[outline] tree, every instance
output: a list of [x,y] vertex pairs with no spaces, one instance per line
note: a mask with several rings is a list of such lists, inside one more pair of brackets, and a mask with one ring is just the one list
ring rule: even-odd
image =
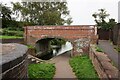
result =
[[108,23],[106,20],[110,15],[110,13],[109,15],[105,9],[100,9],[98,10],[100,12],[96,13],[96,12],[93,14],[92,15],[95,19],[95,21],[97,25],[97,27],[102,29],[107,30],[112,29],[112,27],[114,27],[116,23],[114,18],[113,20],[112,18],[108,20],[110,21]]
[[109,20],[108,25],[109,29],[111,29],[118,23],[114,21],[116,20],[112,18],[110,19]]
[[12,20],[11,16],[12,12],[9,7],[4,6],[6,5],[0,4],[0,6],[2,10],[0,12],[0,19],[2,19],[2,26],[3,28],[7,28],[9,25],[8,24],[10,23],[8,22]]
[[2,11],[0,13],[1,13],[0,17],[2,17],[2,18],[7,20],[11,20],[11,16],[12,12],[9,7],[4,6],[6,5],[0,4],[0,6],[2,9]]
[[21,16],[21,21],[23,21],[27,24],[25,25],[60,25],[69,24],[69,26],[72,22],[72,18],[69,16],[69,12],[67,7],[67,3],[65,2],[24,2],[20,3],[16,2],[18,3],[12,3],[13,5],[13,9],[16,14],[19,17],[21,13],[22,18]]
[[0,12],[0,18],[2,21],[2,28],[5,28],[11,30],[23,30],[22,28],[23,24],[22,26],[23,23],[15,20],[12,16],[13,14],[13,12],[11,8],[6,6],[6,3],[5,5],[1,4],[0,5],[0,6],[2,10]]

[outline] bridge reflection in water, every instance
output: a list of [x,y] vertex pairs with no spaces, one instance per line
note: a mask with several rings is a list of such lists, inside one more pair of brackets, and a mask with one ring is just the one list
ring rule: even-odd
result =
[[54,57],[62,54],[73,49],[73,47],[71,43],[67,41],[65,45],[63,45],[60,47],[56,46],[52,46],[53,50],[52,48],[52,51],[51,51],[47,54],[43,56],[39,57],[39,58],[44,60],[48,60]]

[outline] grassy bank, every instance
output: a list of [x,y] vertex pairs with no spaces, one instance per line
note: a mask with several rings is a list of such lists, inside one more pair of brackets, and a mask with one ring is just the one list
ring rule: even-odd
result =
[[83,80],[88,80],[89,79],[94,80],[92,79],[96,80],[100,80],[98,78],[98,76],[91,62],[91,61],[88,56],[84,55],[82,56],[78,56],[71,58],[69,62],[72,68],[73,68],[73,72],[75,72],[75,76],[76,75],[78,79]]
[[18,38],[19,39],[24,37],[15,36],[12,36],[2,35],[1,34],[0,39],[14,39]]
[[29,78],[33,79],[37,79],[38,78],[44,80],[52,80],[53,77],[55,73],[55,68],[54,64],[45,63],[41,63],[39,64],[30,64],[28,67],[28,72]]

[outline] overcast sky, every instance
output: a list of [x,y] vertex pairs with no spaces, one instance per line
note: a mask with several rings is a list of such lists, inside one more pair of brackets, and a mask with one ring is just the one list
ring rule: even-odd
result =
[[118,17],[118,21],[120,24],[120,2],[119,0],[118,9],[118,15],[119,13]]
[[93,13],[98,11],[98,9],[105,8],[106,10],[110,15],[109,19],[110,18],[112,18],[116,19],[117,23],[118,21],[118,1],[120,0],[66,0],[68,1],[68,5],[70,12],[71,15],[73,19],[73,23],[71,24],[77,24],[75,25],[84,24],[95,24],[94,19],[92,16]]
[[[68,3],[68,7],[70,11],[70,15],[71,15],[73,21],[72,25],[86,25],[93,24],[93,25],[95,24],[94,19],[92,16],[93,13],[98,11],[98,9],[104,8],[110,15],[109,19],[110,18],[114,18],[116,21],[117,23],[118,21],[118,3],[120,0],[66,0]],[[5,3],[7,3],[10,4],[8,3],[12,1],[13,2],[21,1],[19,0],[5,0],[0,2]]]

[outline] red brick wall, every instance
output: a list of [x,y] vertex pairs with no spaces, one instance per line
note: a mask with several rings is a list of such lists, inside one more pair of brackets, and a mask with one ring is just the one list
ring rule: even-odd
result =
[[25,36],[25,40],[27,43],[28,44],[34,44],[36,41],[46,37],[58,37],[63,38],[69,40],[74,40],[84,37],[88,37],[92,39],[93,38],[95,38],[95,33],[94,28],[90,28],[89,26],[91,25],[86,25],[82,26],[83,25],[79,26],[29,26],[25,27],[25,34],[24,32]]
[[36,42],[41,39],[46,38],[53,38],[57,37],[58,38],[62,38],[68,41],[72,42],[73,45],[73,53],[75,53],[75,54],[79,52],[76,52],[76,49],[74,49],[75,48],[74,45],[77,45],[73,42],[76,40],[82,38],[88,38],[92,41],[90,42],[96,42],[97,38],[97,35],[95,35],[95,30],[93,26],[93,28],[89,27],[92,25],[82,25],[78,26],[27,26],[23,29],[25,30],[24,32],[25,42],[28,44],[35,45]]

